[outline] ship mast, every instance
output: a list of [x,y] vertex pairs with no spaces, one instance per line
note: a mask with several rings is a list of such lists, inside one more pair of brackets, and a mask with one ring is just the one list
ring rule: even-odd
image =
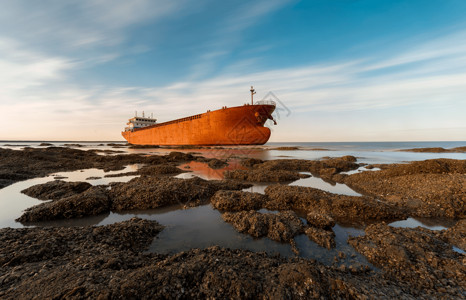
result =
[[253,86],[251,86],[251,91],[250,89],[251,95],[251,105],[253,105],[253,95],[256,94],[255,89],[254,90]]

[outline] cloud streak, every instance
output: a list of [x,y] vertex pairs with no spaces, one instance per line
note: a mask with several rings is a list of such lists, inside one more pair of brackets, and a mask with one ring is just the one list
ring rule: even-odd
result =
[[[132,86],[112,87],[97,84],[80,88],[67,79],[67,75],[81,68],[109,62],[118,59],[118,52],[97,51],[98,56],[80,57],[73,54],[63,55],[46,51],[39,46],[41,39],[57,43],[58,47],[71,47],[77,49],[89,49],[95,47],[107,47],[120,43],[126,38],[125,30],[132,25],[164,18],[177,10],[185,2],[179,1],[170,4],[140,0],[129,6],[125,0],[118,5],[105,1],[74,1],[74,8],[80,11],[75,20],[61,27],[63,10],[70,8],[60,5],[50,12],[25,15],[28,22],[20,25],[18,39],[0,34],[0,70],[8,70],[0,72],[0,118],[9,126],[0,133],[0,139],[29,139],[84,140],[119,139],[126,120],[135,110],[152,112],[161,122],[227,106],[237,106],[249,101],[249,86],[254,85],[258,91],[258,99],[272,90],[292,112],[293,120],[282,120],[283,124],[274,131],[274,140],[286,140],[294,128],[316,127],[309,115],[319,120],[331,120],[336,114],[348,123],[311,137],[307,136],[308,132],[293,133],[296,140],[323,139],[325,135],[332,135],[333,139],[368,139],[381,132],[396,135],[402,131],[398,124],[405,124],[403,131],[424,136],[432,127],[430,118],[437,110],[449,115],[443,126],[437,121],[438,136],[466,140],[466,123],[457,111],[466,111],[466,41],[466,31],[462,31],[411,46],[402,51],[385,56],[375,54],[369,57],[247,73],[235,71],[236,62],[227,66],[221,74],[211,77],[201,71],[216,68],[216,60],[227,54],[226,45],[231,46],[235,39],[228,36],[203,56],[186,76],[190,80],[177,80],[163,87]],[[261,2],[241,15],[243,21],[234,23],[235,18],[226,21],[224,27],[219,29],[219,34],[239,33],[262,17],[281,7],[285,1]],[[368,114],[373,115],[379,125],[371,131],[363,132],[364,124],[355,118],[364,119]],[[32,36],[26,31],[38,22],[45,25]],[[425,111],[422,118],[410,112],[415,105]],[[8,8],[20,10],[20,5],[9,1]],[[338,133],[342,128],[350,130],[359,134]],[[254,57],[244,63],[253,67]],[[8,16],[0,14],[4,21],[10,21]],[[55,37],[46,39],[53,31]],[[35,44],[31,49],[26,45]]]

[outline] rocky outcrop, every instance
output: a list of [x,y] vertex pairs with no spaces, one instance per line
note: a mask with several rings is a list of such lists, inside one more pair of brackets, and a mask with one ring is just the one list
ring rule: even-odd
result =
[[170,162],[175,162],[179,163],[188,161],[193,159],[192,155],[179,152],[172,152],[165,156],[154,155],[150,156],[135,154],[103,155],[99,155],[93,151],[85,151],[77,149],[64,147],[30,148],[25,146],[24,150],[13,150],[0,148],[0,189],[15,182],[41,176],[45,176],[55,172],[72,171],[81,169],[96,168],[106,171],[119,170],[124,169],[125,166],[138,163],[152,165]]
[[249,186],[244,184],[226,181],[209,181],[196,177],[189,179],[167,178],[169,177],[161,178],[143,176],[138,178],[135,178],[126,183],[119,183],[113,184],[109,193],[112,204],[112,210],[148,209],[177,204],[181,205],[198,204],[209,200],[214,193],[219,190],[236,190],[245,188]]
[[264,237],[268,237],[273,240],[280,242],[291,242],[296,235],[303,232],[304,226],[298,216],[292,211],[284,211],[276,214],[268,213],[261,213],[254,211],[243,211],[239,212],[227,212],[222,215],[222,218],[227,222],[232,224],[239,232],[248,234],[256,238]]
[[448,241],[450,243],[456,246],[464,251],[466,251],[466,219],[463,219],[458,221],[455,225],[444,231],[442,237]]
[[253,193],[241,191],[231,191],[221,190],[216,192],[211,199],[212,206],[216,209],[230,212],[248,210],[256,210],[260,209],[265,206],[265,204],[267,201],[267,196],[257,193]]
[[138,170],[136,174],[143,175],[151,176],[164,175],[168,175],[166,174],[172,175],[177,174],[185,172],[184,171],[171,164],[158,164],[156,165],[151,165],[145,166]]
[[434,289],[442,293],[448,298],[463,298],[466,285],[466,259],[463,255],[453,251],[451,245],[436,236],[436,233],[430,230],[421,228],[394,228],[382,223],[367,226],[366,235],[349,239],[349,243],[359,252],[365,256],[369,261],[382,269],[386,278],[409,283],[412,291],[430,290]]
[[320,228],[311,227],[307,227],[305,231],[305,233],[308,237],[309,239],[313,241],[319,245],[328,249],[333,249],[336,245],[335,238],[335,234],[331,229],[327,230]]
[[24,223],[34,222],[48,220],[63,219],[80,218],[86,216],[97,215],[101,213],[108,212],[110,208],[111,202],[105,187],[95,186],[97,187],[92,187],[79,194],[40,204],[27,209],[17,221]]
[[252,182],[289,182],[297,180],[301,178],[306,178],[311,176],[305,174],[301,174],[298,172],[283,170],[277,170],[273,171],[258,169],[253,170],[239,170],[225,171],[224,176],[228,179],[232,179],[245,181]]
[[290,209],[318,213],[330,216],[343,223],[361,223],[379,220],[385,220],[402,219],[406,218],[406,213],[398,207],[381,202],[369,197],[364,197],[340,195],[327,192],[318,189],[306,187],[279,185],[274,185],[266,187],[265,192],[269,199],[266,205],[267,209]]
[[[24,214],[16,220],[25,223],[50,220],[76,218],[114,211],[138,209],[148,209],[171,205],[194,206],[208,201],[213,194],[220,190],[236,190],[245,188],[251,185],[234,182],[224,181],[207,181],[197,177],[190,179],[180,179],[168,177],[163,177],[144,176],[135,178],[126,183],[112,183],[109,191],[106,186],[98,186],[92,187],[79,194],[34,206],[26,210]],[[43,186],[50,186],[46,184]]]
[[40,184],[32,186],[26,189],[21,191],[23,193],[29,196],[42,200],[56,200],[61,198],[65,198],[71,196],[81,193],[90,188],[92,185],[86,182],[67,182],[60,180],[54,180],[56,181],[51,181],[44,184]]
[[466,146],[462,146],[464,147],[459,147],[448,149],[447,149],[440,147],[419,148],[407,149],[400,150],[398,151],[411,152],[421,152],[426,153],[424,152],[431,153],[462,153],[466,152]]
[[466,217],[466,160],[439,159],[420,161],[405,164],[385,165],[382,170],[378,171],[364,172],[347,176],[343,181],[350,187],[364,194],[381,199],[388,203],[407,209],[412,216],[427,217],[438,217],[461,218]]
[[17,299],[33,297],[50,299],[67,298],[117,299],[130,298],[152,299],[207,298],[248,298],[253,299],[272,298],[339,299],[363,299],[368,297],[376,299],[419,299],[448,298],[461,299],[464,286],[458,285],[458,281],[449,279],[432,287],[428,284],[410,286],[412,281],[421,282],[425,279],[413,277],[405,281],[387,277],[363,268],[359,271],[354,268],[338,269],[320,264],[314,260],[299,258],[285,258],[247,251],[212,247],[205,249],[194,249],[169,255],[144,252],[162,227],[155,222],[135,218],[125,222],[97,227],[70,227],[6,229],[0,231],[0,299]]
[[333,218],[328,215],[320,213],[314,212],[309,212],[306,217],[306,219],[309,225],[316,228],[325,229],[331,229],[335,224],[335,222]]

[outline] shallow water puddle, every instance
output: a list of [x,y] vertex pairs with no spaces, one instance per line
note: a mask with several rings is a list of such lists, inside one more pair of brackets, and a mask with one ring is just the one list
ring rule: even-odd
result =
[[358,169],[344,172],[341,172],[341,174],[351,175],[354,174],[367,171],[378,171],[382,170],[379,168],[373,167],[375,168],[368,169],[364,166],[360,167]]
[[204,162],[192,161],[188,163],[177,166],[181,169],[190,173],[182,173],[174,177],[179,178],[188,179],[196,176],[206,180],[220,180],[224,179],[224,171],[243,169],[247,169],[240,164],[239,160],[229,160],[227,166],[220,168],[211,168],[208,164]]
[[410,228],[423,227],[432,230],[442,230],[447,229],[455,224],[455,220],[452,220],[440,218],[407,218],[409,219],[397,221],[387,224],[393,227]]
[[[0,190],[0,228],[7,227],[11,227],[15,228],[24,227],[21,223],[16,222],[15,219],[21,216],[22,212],[26,209],[33,206],[44,202],[44,201],[33,198],[21,193],[21,191],[34,185],[44,183],[55,180],[54,177],[60,177],[64,181],[82,181],[87,182],[93,185],[106,185],[112,182],[126,182],[138,176],[131,176],[113,177],[105,178],[104,175],[123,173],[137,170],[141,165],[136,164],[129,165],[122,170],[106,172],[100,169],[86,169],[74,171],[55,173],[45,177],[37,178],[18,182],[8,186]],[[46,222],[50,225],[61,226],[66,226],[65,223],[70,223],[75,224],[73,220],[60,220],[53,222]],[[45,222],[40,222],[39,226],[46,226]],[[98,179],[86,179],[90,177],[101,177]],[[86,220],[83,224],[87,224]],[[81,221],[77,220],[78,224]]]
[[316,188],[322,190],[333,193],[338,194],[353,196],[362,196],[344,184],[336,183],[333,185],[329,183],[318,177],[314,177],[311,173],[307,172],[299,172],[302,174],[312,175],[310,176],[312,177],[299,179],[289,184],[291,186],[299,186]]
[[[208,204],[183,210],[178,206],[135,212],[135,211],[112,213],[97,225],[104,225],[124,221],[134,217],[138,217],[151,220],[155,220],[166,227],[153,241],[148,251],[164,254],[176,253],[194,248],[204,248],[217,245],[234,249],[243,249],[258,252],[266,252],[270,254],[279,254],[286,257],[291,257],[295,256],[289,244],[276,242],[267,238],[256,239],[248,235],[237,232],[230,223],[224,222],[219,211],[214,209]],[[358,236],[364,234],[364,230],[336,225],[333,229],[336,235],[336,248],[331,250],[319,246],[313,242],[304,234],[299,235],[295,238],[301,257],[312,258],[326,264],[332,264],[336,255],[341,251],[346,257],[340,260],[338,264],[351,264],[355,262],[368,264],[365,258],[359,254],[346,242],[349,236]],[[262,208],[261,213],[277,213]]]
[[454,251],[461,254],[466,254],[466,252],[461,249],[454,246],[452,248],[453,252]]

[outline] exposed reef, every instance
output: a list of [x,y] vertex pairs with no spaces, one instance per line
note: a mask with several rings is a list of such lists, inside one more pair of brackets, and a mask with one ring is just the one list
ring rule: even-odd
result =
[[459,147],[448,149],[447,149],[440,147],[417,148],[409,149],[405,149],[399,150],[397,151],[410,152],[437,153],[462,153],[466,152],[466,146],[461,146],[463,147]]
[[372,263],[382,268],[384,277],[391,280],[409,283],[411,293],[415,296],[422,291],[435,294],[433,291],[443,294],[443,297],[460,299],[465,297],[466,281],[466,257],[452,250],[451,245],[445,242],[436,232],[421,228],[394,228],[380,223],[368,226],[365,231],[367,235],[349,239],[349,243]]
[[388,203],[409,210],[411,216],[462,218],[466,218],[466,160],[438,159],[417,161],[406,164],[378,165],[383,169],[379,171],[363,172],[346,176],[343,181],[353,189],[363,194],[374,197]]
[[64,147],[29,148],[27,147],[22,150],[15,150],[0,148],[0,189],[15,182],[37,177],[45,176],[56,172],[71,171],[82,169],[94,168],[103,169],[104,171],[121,170],[126,166],[130,164],[159,164],[167,162],[175,162],[179,163],[189,161],[193,159],[193,155],[177,152],[172,152],[165,156],[158,156],[156,155],[148,156],[137,154],[126,154],[107,156],[98,154],[92,151],[86,151]]
[[[176,178],[164,177],[142,176],[125,183],[112,183],[110,190],[103,186],[95,186],[87,189],[83,192],[79,193],[53,201],[40,204],[27,209],[18,220],[23,223],[74,218],[95,215],[106,212],[139,209],[149,209],[172,205],[193,206],[206,202],[218,190],[240,189],[250,186],[246,184],[226,181],[207,181],[197,177],[185,180]],[[53,182],[35,186],[36,190],[45,189],[54,186]],[[61,184],[57,186],[69,187]]]
[[60,180],[54,180],[56,181],[51,181],[44,184],[38,184],[21,191],[23,193],[29,196],[42,200],[56,200],[61,198],[65,198],[77,194],[81,193],[90,188],[92,185],[86,182],[68,182]]

